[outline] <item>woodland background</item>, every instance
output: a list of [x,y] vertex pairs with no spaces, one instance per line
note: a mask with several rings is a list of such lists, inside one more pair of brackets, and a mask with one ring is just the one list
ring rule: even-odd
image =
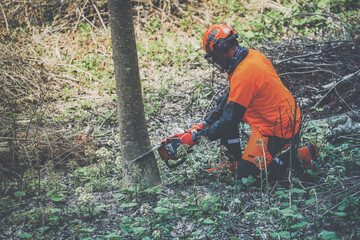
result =
[[[0,5],[0,197],[0,239],[266,239],[359,239],[360,151],[359,83],[360,73],[360,2],[356,0],[273,1],[267,0],[215,0],[211,1],[151,0],[132,1],[140,72],[147,123],[153,146],[162,139],[200,122],[214,108],[217,97],[226,91],[228,79],[206,63],[202,56],[202,35],[209,26],[215,23],[225,23],[234,27],[241,35],[240,42],[243,46],[260,50],[272,61],[282,80],[297,99],[304,114],[301,143],[315,142],[320,149],[316,172],[293,172],[283,180],[268,184],[251,184],[251,179],[237,182],[229,172],[206,174],[201,169],[222,160],[218,143],[203,143],[187,156],[187,162],[171,172],[159,159],[158,163],[163,184],[147,190],[121,187],[122,164],[119,149],[110,27],[107,2],[98,0],[49,0],[45,1],[15,0],[1,0]],[[250,133],[248,126],[241,125],[241,142],[245,146]]]

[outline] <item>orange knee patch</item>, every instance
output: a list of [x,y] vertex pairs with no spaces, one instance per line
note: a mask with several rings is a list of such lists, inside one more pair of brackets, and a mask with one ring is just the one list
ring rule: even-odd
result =
[[[253,163],[258,167],[262,169],[266,168],[265,167],[265,162],[267,166],[273,159],[273,158],[267,148],[268,138],[268,137],[261,135],[260,132],[253,128],[253,132],[243,153],[242,158]],[[264,162],[264,155],[266,160]]]

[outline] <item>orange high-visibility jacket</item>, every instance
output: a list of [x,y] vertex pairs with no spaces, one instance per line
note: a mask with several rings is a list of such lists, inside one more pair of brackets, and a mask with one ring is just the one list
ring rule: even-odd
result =
[[246,108],[242,121],[248,123],[253,128],[257,129],[262,135],[269,136],[276,136],[282,138],[291,138],[293,134],[298,132],[301,118],[300,109],[289,90],[284,86],[270,61],[261,53],[255,50],[249,49],[249,53],[243,61],[239,63],[234,72],[229,76],[230,82],[230,90],[228,102],[232,101]]
[[230,82],[230,91],[227,103],[221,116],[217,121],[210,123],[210,127],[200,132],[199,134],[207,137],[212,140],[222,137],[230,127],[236,125],[241,121],[248,123],[254,130],[258,130],[263,136],[274,136],[282,138],[290,138],[299,131],[300,121],[301,117],[300,110],[289,90],[284,86],[270,61],[261,53],[255,50],[250,49],[246,56],[229,76]]

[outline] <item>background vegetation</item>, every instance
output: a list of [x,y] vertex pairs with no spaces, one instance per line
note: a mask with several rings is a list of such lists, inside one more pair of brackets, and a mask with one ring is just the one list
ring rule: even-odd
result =
[[[225,172],[210,174],[204,173],[201,168],[223,161],[216,144],[205,142],[197,146],[184,165],[171,172],[160,160],[163,185],[147,190],[120,187],[122,166],[119,151],[111,41],[107,1],[53,0],[43,1],[5,0],[0,3],[1,12],[0,17],[0,139],[7,155],[1,155],[0,238],[11,239],[247,239],[357,239],[359,235],[359,173],[360,157],[359,125],[360,2],[347,0],[283,1],[254,1],[217,0],[209,1],[153,0],[133,1],[134,20],[146,115],[153,144],[170,135],[201,121],[214,107],[214,100],[227,89],[227,79],[209,66],[202,57],[202,34],[212,23],[226,23],[236,28],[241,35],[241,45],[262,51],[272,60],[284,83],[297,98],[305,115],[301,143],[316,142],[321,149],[316,173],[292,172],[287,179],[268,185],[261,183],[251,185],[251,179],[236,182],[230,173]],[[243,145],[249,136],[249,129],[245,125],[241,127]]]

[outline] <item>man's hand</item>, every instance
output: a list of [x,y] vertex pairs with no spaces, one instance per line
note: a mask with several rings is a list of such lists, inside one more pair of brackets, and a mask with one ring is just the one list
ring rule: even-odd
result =
[[207,127],[204,123],[202,123],[197,125],[191,126],[193,127],[185,132],[191,132],[192,134],[192,132],[204,129]]
[[161,141],[160,144],[162,143],[166,143],[168,139],[174,138],[176,137],[180,139],[181,143],[182,144],[186,144],[190,146],[191,147],[195,145],[196,144],[192,139],[192,133],[188,132],[183,132],[185,133],[181,133],[173,135]]
[[192,140],[192,133],[186,132],[185,133],[177,134],[182,144],[185,144],[191,146],[189,147],[193,147],[196,143]]

